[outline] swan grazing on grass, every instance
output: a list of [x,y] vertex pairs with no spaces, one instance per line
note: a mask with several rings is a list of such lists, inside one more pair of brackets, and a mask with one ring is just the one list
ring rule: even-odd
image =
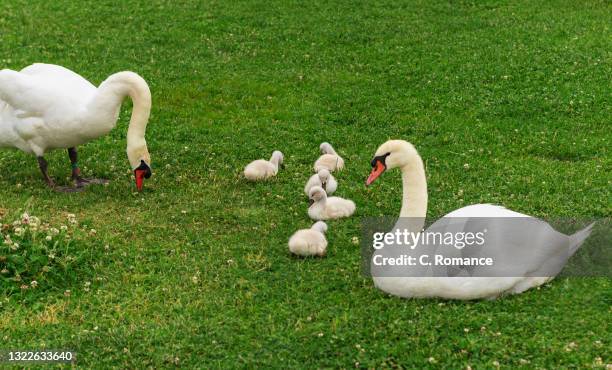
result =
[[309,217],[314,220],[322,220],[335,219],[352,216],[356,208],[355,204],[353,201],[338,197],[328,197],[324,189],[318,186],[311,188],[309,195],[310,205],[308,212]]
[[343,158],[339,156],[332,146],[328,142],[324,142],[320,145],[320,149],[322,154],[317,160],[314,165],[315,173],[322,169],[326,169],[332,172],[338,170],[338,171],[342,170],[344,166],[344,162]]
[[[145,139],[145,132],[151,110],[151,95],[147,83],[138,75],[132,72],[119,72],[108,77],[98,88],[79,75],[61,66],[37,63],[29,66],[19,72],[7,69],[0,70],[0,147],[15,148],[35,155],[44,178],[49,187],[62,191],[74,191],[92,183],[105,183],[106,180],[87,179],[81,178],[77,160],[77,147],[92,140],[108,134],[116,125],[121,105],[126,96],[130,96],[133,102],[133,108],[127,135],[127,155],[134,173],[138,190],[142,189],[143,179],[151,177],[150,158]],[[72,178],[77,188],[57,188],[48,173],[48,166],[43,154],[54,149],[67,149],[72,166]]]
[[295,232],[289,240],[288,245],[290,251],[294,254],[301,256],[325,256],[328,243],[324,234],[327,232],[328,227],[326,223],[322,221],[315,222],[310,229],[302,229]]
[[[407,275],[407,271],[413,267],[399,266],[381,268],[372,263],[371,270],[375,286],[388,293],[402,297],[438,297],[450,299],[466,299],[495,298],[503,294],[516,294],[545,283],[558,274],[571,256],[589,236],[593,224],[570,236],[559,233],[544,221],[497,206],[488,204],[476,204],[453,211],[422,232],[427,209],[427,187],[423,161],[412,144],[401,140],[390,140],[379,147],[371,163],[373,169],[365,184],[369,185],[388,169],[400,168],[403,182],[403,197],[399,220],[410,220],[406,229],[413,234],[427,234],[431,229],[473,231],[475,226],[488,233],[485,240],[489,241],[482,250],[469,247],[458,250],[451,248],[451,253],[464,257],[486,251],[490,256],[504,257],[495,262],[497,271],[483,267],[460,267],[451,274],[445,274],[452,269],[445,270],[443,275],[436,274],[433,267],[417,267],[421,273],[416,275]],[[376,259],[380,262],[383,257],[395,253],[394,249],[382,248],[376,250],[371,261]],[[517,225],[529,228],[516,229]],[[492,273],[502,271],[497,276]]]
[[282,166],[284,157],[280,151],[274,151],[269,161],[261,159],[253,161],[246,166],[244,170],[244,174],[247,179],[251,181],[255,181],[267,179],[274,176],[278,173],[279,166]]
[[327,169],[320,169],[317,174],[312,175],[305,186],[304,191],[306,195],[309,195],[310,189],[315,186],[320,186],[325,190],[328,195],[332,195],[336,191],[338,184],[336,180]]

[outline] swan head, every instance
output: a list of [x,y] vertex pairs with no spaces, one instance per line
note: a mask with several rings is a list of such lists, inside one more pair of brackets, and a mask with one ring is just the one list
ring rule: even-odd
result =
[[328,227],[326,223],[322,221],[318,221],[312,225],[311,229],[316,230],[322,233],[326,233],[328,229]]
[[272,162],[276,163],[278,167],[284,168],[284,156],[282,152],[277,150],[272,153],[271,162]]
[[322,184],[322,188],[326,188],[326,183],[328,182],[330,175],[330,173],[328,169],[322,169],[318,171],[318,176]]
[[151,161],[149,152],[145,144],[137,146],[129,145],[127,152],[129,161],[133,169],[137,188],[138,191],[142,191],[144,183],[144,179],[148,179],[151,177],[152,173],[150,165]]
[[309,194],[309,206],[311,206],[315,203],[327,198],[327,195],[325,191],[322,187],[318,186],[315,186],[310,189]]
[[380,146],[377,150],[371,162],[372,170],[366,181],[366,186],[370,185],[373,182],[388,169],[401,168],[410,165],[415,158],[419,158],[418,153],[412,144],[403,140],[389,140]]
[[320,150],[322,154],[334,154],[335,152],[335,151],[331,145],[331,144],[327,142],[324,142],[320,144]]

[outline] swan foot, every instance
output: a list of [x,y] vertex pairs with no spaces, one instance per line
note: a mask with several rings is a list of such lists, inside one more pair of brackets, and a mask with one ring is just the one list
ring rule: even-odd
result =
[[90,178],[92,179],[84,178],[79,178],[75,179],[75,184],[77,188],[82,188],[91,185],[105,185],[109,184],[110,181],[106,179],[102,179]]
[[54,186],[53,189],[54,190],[57,192],[64,193],[74,193],[83,191],[85,189],[82,187],[78,187],[60,186]]

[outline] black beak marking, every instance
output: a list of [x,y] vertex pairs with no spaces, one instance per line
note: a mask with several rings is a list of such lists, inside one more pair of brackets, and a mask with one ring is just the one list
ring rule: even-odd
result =
[[150,167],[146,164],[144,160],[141,160],[140,166],[135,169],[136,170],[141,170],[145,171],[145,175],[144,178],[148,179],[152,176],[152,172]]
[[390,152],[383,155],[377,156],[372,159],[371,163],[371,167],[376,167],[376,163],[379,162],[386,168],[386,158],[391,154]]

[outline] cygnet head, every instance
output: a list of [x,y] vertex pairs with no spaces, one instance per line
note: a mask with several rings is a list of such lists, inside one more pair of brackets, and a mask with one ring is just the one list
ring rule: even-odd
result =
[[322,169],[318,171],[318,176],[322,184],[322,187],[325,188],[325,186],[330,177],[330,173],[328,169]]
[[402,140],[389,140],[380,146],[376,152],[371,162],[372,171],[366,181],[366,185],[370,185],[373,182],[383,173],[388,169],[399,168],[411,165],[420,161],[420,157],[413,145],[406,141]]
[[327,194],[323,188],[318,186],[315,186],[310,189],[309,194],[309,206],[310,206],[316,202],[327,198]]
[[277,150],[272,153],[272,156],[270,161],[277,164],[279,166],[283,168],[284,168],[283,161],[284,161],[284,157],[283,153]]
[[312,229],[316,230],[322,233],[326,233],[328,229],[328,227],[326,223],[322,221],[317,221],[319,222],[314,223],[311,228]]
[[328,142],[324,142],[320,144],[320,150],[322,154],[335,154],[335,151],[331,145]]

